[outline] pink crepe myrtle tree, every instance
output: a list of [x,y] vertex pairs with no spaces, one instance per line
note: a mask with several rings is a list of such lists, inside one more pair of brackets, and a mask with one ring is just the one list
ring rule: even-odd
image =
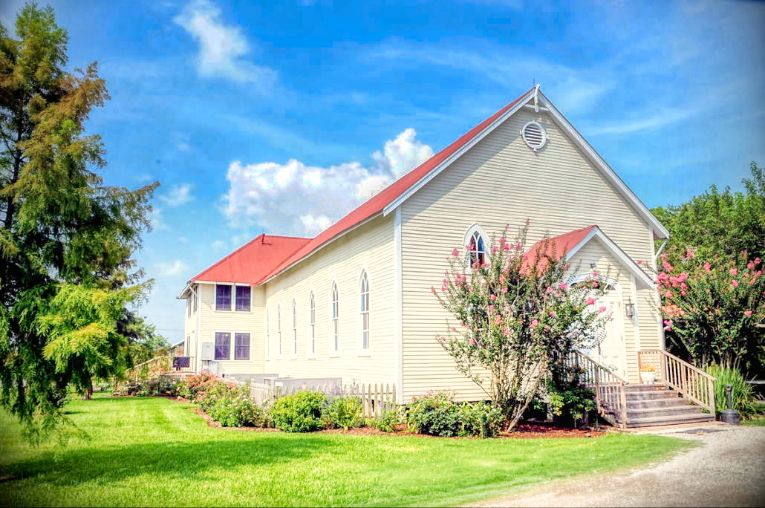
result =
[[547,241],[533,256],[524,255],[528,228],[528,222],[513,242],[507,241],[506,233],[495,243],[493,239],[488,256],[473,261],[473,265],[467,268],[460,248],[453,248],[440,290],[431,288],[441,304],[456,320],[447,333],[436,338],[455,363],[458,370],[482,388],[492,402],[503,410],[508,420],[508,431],[514,428],[555,367],[575,349],[592,348],[597,342],[597,332],[607,317],[595,304],[602,289],[596,273],[571,287],[564,280],[568,268],[562,256],[558,256],[552,243]]
[[733,258],[704,258],[695,255],[693,250],[688,248],[683,255],[669,259],[666,255],[662,255],[657,277],[657,282],[661,298],[661,309],[665,333],[673,350],[681,356],[704,368],[712,363],[738,367],[749,375],[763,375],[763,359],[765,355],[765,330],[757,325],[765,322],[765,278],[763,274],[763,261],[759,258],[750,259],[745,252]]

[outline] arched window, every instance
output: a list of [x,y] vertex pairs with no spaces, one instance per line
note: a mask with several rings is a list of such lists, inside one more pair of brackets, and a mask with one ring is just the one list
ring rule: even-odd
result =
[[278,347],[278,354],[281,358],[282,352],[282,345],[281,324],[281,320],[280,305],[277,305],[277,325]]
[[332,317],[332,323],[333,345],[334,351],[339,351],[339,298],[337,286],[333,281],[331,296],[332,308],[331,307]]
[[266,359],[270,359],[270,324],[269,313],[268,309],[266,309]]
[[360,286],[360,303],[361,325],[361,346],[363,350],[369,349],[369,284],[367,275],[365,271],[362,270]]
[[315,310],[315,301],[313,292],[311,292],[309,298],[309,329],[310,351],[312,355],[316,353],[315,344],[315,319],[316,315]]
[[298,344],[297,337],[297,311],[296,302],[293,298],[292,305],[292,314],[293,336],[293,354],[297,356],[298,347],[297,342]]
[[468,232],[466,240],[466,257],[465,262],[467,267],[471,268],[477,265],[481,265],[487,262],[487,255],[485,238],[481,231],[477,226],[472,226]]

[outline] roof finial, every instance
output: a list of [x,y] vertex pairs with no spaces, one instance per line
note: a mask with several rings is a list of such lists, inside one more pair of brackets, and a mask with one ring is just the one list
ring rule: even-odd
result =
[[261,234],[261,244],[265,244],[265,233],[264,230]]

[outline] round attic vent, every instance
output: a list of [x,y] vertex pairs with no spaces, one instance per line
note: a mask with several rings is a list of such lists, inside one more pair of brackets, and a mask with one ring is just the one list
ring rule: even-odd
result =
[[546,132],[542,126],[536,121],[531,121],[524,125],[521,131],[522,136],[525,142],[532,150],[536,151],[542,148],[545,144],[547,140]]

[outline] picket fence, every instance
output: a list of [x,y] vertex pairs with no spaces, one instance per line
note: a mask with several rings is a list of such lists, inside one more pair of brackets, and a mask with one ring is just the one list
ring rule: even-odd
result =
[[363,417],[380,417],[386,411],[397,408],[395,400],[395,385],[389,384],[361,384],[343,385],[336,383],[296,383],[283,385],[278,383],[273,384],[253,382],[250,385],[252,399],[258,404],[270,403],[281,397],[303,390],[309,390],[322,392],[330,399],[343,396],[351,396],[359,398],[362,403]]

